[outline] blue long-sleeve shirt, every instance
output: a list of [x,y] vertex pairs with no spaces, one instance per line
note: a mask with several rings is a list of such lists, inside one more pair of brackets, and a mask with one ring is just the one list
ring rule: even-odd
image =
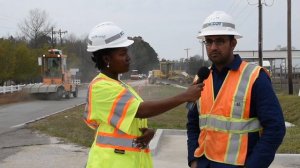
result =
[[[267,168],[272,162],[275,156],[276,151],[281,143],[285,134],[285,126],[284,119],[281,107],[272,87],[271,81],[269,77],[265,71],[261,70],[258,77],[254,83],[252,89],[250,109],[250,117],[257,117],[263,129],[261,136],[260,137],[258,132],[250,133],[248,135],[248,147],[246,160],[245,165],[248,168]],[[190,166],[191,161],[195,160],[194,153],[195,150],[198,146],[198,138],[200,133],[199,122],[199,117],[198,110],[195,106],[195,108],[189,111],[188,116],[187,130],[188,140],[187,142],[188,146],[188,162]],[[212,67],[213,83],[215,98],[218,93],[229,70],[233,71],[238,69],[242,61],[239,55],[235,55],[233,62],[228,66],[224,68],[221,72],[218,72],[214,65]],[[218,166],[226,168],[226,164],[218,163],[214,162],[213,164],[219,164]]]

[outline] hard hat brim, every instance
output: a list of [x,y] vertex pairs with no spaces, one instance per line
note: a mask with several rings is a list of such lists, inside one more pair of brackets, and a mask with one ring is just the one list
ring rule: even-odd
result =
[[88,52],[93,52],[103,49],[110,48],[114,48],[127,47],[134,43],[134,41],[132,40],[126,39],[128,40],[126,40],[123,42],[116,44],[108,44],[104,46],[106,47],[102,46],[88,46],[87,49]]
[[236,39],[242,38],[242,36],[238,33],[235,31],[230,32],[226,31],[221,31],[223,30],[217,31],[213,30],[211,31],[206,31],[202,33],[202,32],[199,33],[197,37],[199,39],[205,39],[205,36],[221,35],[234,35]]

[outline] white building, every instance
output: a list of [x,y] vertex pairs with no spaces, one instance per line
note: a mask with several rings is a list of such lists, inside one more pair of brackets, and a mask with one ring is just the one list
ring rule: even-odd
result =
[[[287,68],[287,51],[285,50],[264,50],[262,54],[263,56],[263,60],[267,60],[270,61],[272,67],[276,68],[281,66],[285,68]],[[234,51],[234,54],[239,54],[242,58],[243,59],[252,62],[258,62],[258,51]],[[296,68],[300,68],[300,50],[292,50],[292,67]]]

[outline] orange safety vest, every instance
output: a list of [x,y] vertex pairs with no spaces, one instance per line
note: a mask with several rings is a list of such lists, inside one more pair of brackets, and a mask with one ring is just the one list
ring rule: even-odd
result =
[[229,71],[220,89],[216,98],[214,100],[214,94],[212,73],[211,71],[208,79],[204,81],[205,85],[201,94],[201,98],[199,99],[200,105],[198,103],[199,115],[199,124],[201,132],[198,140],[199,146],[194,152],[194,156],[197,157],[204,155],[210,160],[217,162],[235,165],[244,165],[247,153],[248,135],[249,132],[257,132],[261,130],[260,124],[257,118],[249,118],[250,112],[251,93],[252,87],[259,74],[261,67],[247,63],[243,61],[237,71]]

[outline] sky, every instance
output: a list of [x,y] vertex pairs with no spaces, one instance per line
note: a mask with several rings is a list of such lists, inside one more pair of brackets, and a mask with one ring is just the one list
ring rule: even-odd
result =
[[[7,37],[10,35],[16,36],[20,31],[18,25],[29,15],[29,11],[36,8],[46,11],[49,16],[49,20],[59,29],[68,31],[68,36],[73,35],[79,38],[83,38],[87,36],[90,30],[99,23],[107,21],[111,21],[120,26],[129,37],[140,36],[153,47],[160,59],[176,60],[196,55],[202,55],[202,50],[201,43],[196,37],[201,28],[205,18],[214,11],[218,10],[225,11],[233,17],[237,30],[243,37],[238,42],[236,50],[257,50],[258,46],[258,0],[87,0],[0,0],[0,37]],[[287,0],[262,0],[263,4],[263,50],[274,50],[278,45],[287,46]],[[297,11],[300,6],[300,0],[292,0],[292,46],[300,50],[300,16]]]

